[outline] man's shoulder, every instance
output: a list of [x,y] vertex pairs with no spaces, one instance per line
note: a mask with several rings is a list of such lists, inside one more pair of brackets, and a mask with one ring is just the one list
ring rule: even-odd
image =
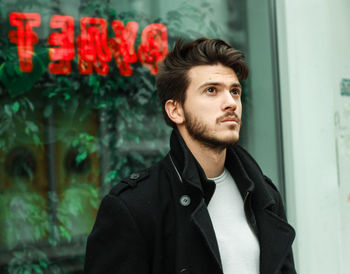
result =
[[130,190],[137,188],[141,184],[146,184],[150,175],[150,169],[148,168],[143,170],[133,172],[128,176],[124,178],[111,189],[109,194],[110,194],[114,196],[118,196],[125,191]]
[[153,196],[160,195],[159,191],[163,190],[166,186],[159,186],[162,184],[166,185],[165,179],[169,176],[167,176],[166,160],[165,158],[148,168],[139,171],[135,171],[123,179],[118,183],[110,190],[109,195],[120,197],[127,200],[134,200],[132,199],[143,200],[153,198]]

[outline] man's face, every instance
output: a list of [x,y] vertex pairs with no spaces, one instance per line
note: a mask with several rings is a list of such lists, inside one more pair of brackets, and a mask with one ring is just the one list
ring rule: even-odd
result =
[[236,143],[239,138],[239,133],[241,125],[241,115],[242,111],[241,98],[242,89],[236,74],[231,68],[219,64],[215,65],[209,65],[197,66],[190,69],[188,74],[190,81],[189,87],[186,91],[186,97],[183,108],[185,121],[185,127],[191,137],[195,140],[200,142],[204,145],[211,148],[225,148]]

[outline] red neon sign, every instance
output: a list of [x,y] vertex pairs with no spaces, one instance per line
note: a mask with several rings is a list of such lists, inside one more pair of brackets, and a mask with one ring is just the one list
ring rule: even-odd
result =
[[17,30],[13,30],[9,32],[9,40],[13,43],[17,43],[17,48],[19,59],[19,64],[21,72],[31,72],[33,68],[32,58],[33,54],[33,45],[38,42],[38,38],[37,34],[31,28],[40,26],[41,22],[40,14],[36,13],[24,13],[12,12],[9,16],[9,20],[11,25],[17,27]]
[[142,33],[141,37],[142,41],[138,49],[138,56],[141,63],[148,68],[152,74],[156,74],[158,71],[158,67],[157,65],[159,61],[164,59],[168,52],[167,33],[166,27],[161,24],[154,23],[150,25],[146,26]]
[[139,24],[136,22],[128,22],[125,28],[123,22],[116,20],[112,21],[112,27],[116,38],[110,38],[109,43],[112,53],[114,59],[119,70],[121,75],[128,76],[132,75],[132,70],[130,64],[137,61],[137,57],[136,53],[134,49],[134,45]]
[[[81,74],[89,75],[94,71],[101,75],[107,75],[109,71],[109,63],[113,58],[122,76],[130,76],[133,72],[130,64],[138,61],[150,70],[151,74],[156,74],[158,70],[158,63],[164,59],[168,52],[167,30],[165,25],[156,23],[146,26],[143,30],[141,36],[141,42],[136,53],[134,46],[139,25],[137,22],[128,22],[125,27],[120,20],[114,20],[111,24],[115,37],[107,38],[107,22],[104,18],[84,17],[80,19],[80,28],[81,32],[76,41],[78,57],[78,69]],[[49,50],[49,57],[51,61],[49,64],[49,72],[55,74],[67,74],[71,73],[71,62],[75,56],[74,21],[73,17],[65,15],[53,15],[50,21],[50,28],[57,29],[61,31],[51,33],[48,38],[48,43],[51,47]],[[38,41],[38,37],[32,28],[40,26],[41,22],[40,14],[36,13],[24,13],[12,12],[9,17],[11,25],[18,29],[9,31],[9,38],[12,43],[16,43],[18,52],[20,69],[23,72],[31,72],[33,68],[32,58],[34,53],[34,46]]]
[[52,62],[49,65],[49,71],[54,74],[69,74],[71,71],[71,62],[74,58],[75,53],[74,46],[74,21],[73,17],[69,16],[53,15],[50,21],[50,28],[59,28],[63,31],[61,33],[55,32],[50,34],[48,40],[49,45],[59,47],[51,47],[49,50],[49,57]]
[[107,22],[105,19],[99,18],[83,17],[80,22],[81,30],[81,35],[77,38],[78,48],[78,52],[79,56],[78,67],[81,74],[91,74],[94,68],[97,73],[101,75],[107,75],[109,71],[109,67],[107,63],[111,60],[111,55],[110,50],[107,44]]

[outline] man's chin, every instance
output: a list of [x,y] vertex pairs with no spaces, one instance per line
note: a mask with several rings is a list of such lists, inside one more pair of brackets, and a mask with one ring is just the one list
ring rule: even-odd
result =
[[230,144],[234,144],[238,142],[239,138],[239,131],[233,131],[232,133],[232,131],[229,133],[225,135],[227,136],[220,136],[221,142]]
[[204,138],[200,140],[204,145],[213,149],[223,149],[228,148],[233,146],[238,142],[239,138],[239,136],[231,136],[228,138]]
[[235,145],[239,140],[239,138],[230,138],[232,139],[225,140],[222,142],[225,146],[226,147],[230,147]]

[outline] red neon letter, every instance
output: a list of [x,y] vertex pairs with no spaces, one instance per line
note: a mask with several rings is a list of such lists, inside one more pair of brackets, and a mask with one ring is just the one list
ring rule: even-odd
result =
[[158,62],[162,61],[168,53],[168,49],[167,30],[165,25],[157,23],[153,23],[145,27],[142,33],[141,39],[141,43],[138,49],[138,55],[140,62],[150,70],[151,74],[156,74],[158,71]]
[[32,58],[33,54],[33,45],[38,42],[38,38],[37,34],[31,28],[40,26],[41,22],[41,16],[37,13],[26,13],[12,12],[9,16],[9,20],[11,25],[17,27],[17,30],[13,30],[9,31],[9,38],[11,42],[17,44],[17,49],[18,53],[20,70],[23,72],[31,72],[33,68]]
[[49,45],[54,46],[61,46],[59,47],[53,47],[49,49],[49,56],[50,60],[59,62],[51,62],[49,65],[49,71],[54,74],[69,74],[71,71],[71,60],[74,59],[74,21],[73,17],[69,16],[53,15],[50,21],[50,28],[62,28],[62,33],[55,32],[50,34],[48,40]]
[[134,49],[134,45],[138,28],[138,22],[128,22],[125,28],[123,22],[115,19],[112,23],[112,27],[115,34],[115,38],[109,38],[109,44],[114,58],[121,75],[126,76],[130,76],[133,72],[129,63],[133,63],[137,61],[137,57],[136,53]]
[[83,17],[80,22],[81,28],[81,35],[79,36],[77,41],[78,45],[78,51],[79,57],[78,62],[78,66],[80,73],[85,74],[91,74],[94,66],[96,72],[101,75],[107,75],[109,70],[108,63],[111,59],[111,53],[108,47],[107,40],[107,22],[104,18],[99,18]]

